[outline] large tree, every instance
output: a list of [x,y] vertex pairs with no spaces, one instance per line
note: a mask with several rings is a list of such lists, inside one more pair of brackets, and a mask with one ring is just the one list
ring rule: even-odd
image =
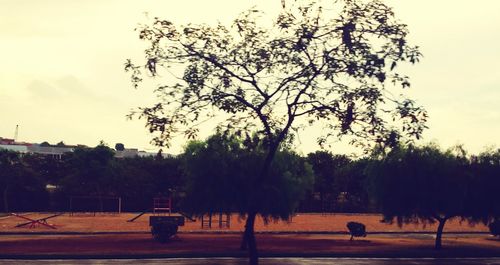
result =
[[[183,201],[183,209],[189,213],[200,216],[212,213],[227,213],[236,212],[243,216],[249,212],[249,206],[256,207],[265,219],[288,219],[296,209],[300,200],[304,197],[306,191],[312,188],[314,178],[312,169],[305,159],[290,150],[283,149],[278,151],[269,174],[274,177],[265,179],[262,185],[256,191],[252,185],[255,178],[259,177],[260,171],[259,164],[266,153],[261,146],[255,146],[249,147],[245,141],[234,135],[215,134],[204,141],[193,141],[188,144],[182,157],[186,174],[186,196]],[[242,248],[246,248],[245,243]]]
[[[303,128],[318,122],[324,127],[325,134],[317,140],[323,145],[330,137],[349,135],[376,143],[388,143],[397,141],[399,129],[412,136],[419,136],[424,128],[426,113],[411,100],[398,97],[399,93],[390,93],[392,83],[404,88],[409,86],[408,78],[395,70],[401,62],[416,63],[420,56],[418,49],[407,42],[408,31],[406,26],[395,19],[392,9],[380,1],[345,0],[320,2],[310,1],[298,1],[283,8],[274,20],[265,20],[262,12],[250,10],[239,15],[231,25],[176,25],[168,20],[157,18],[150,24],[139,27],[139,37],[150,44],[145,51],[145,62],[138,65],[128,60],[124,68],[132,73],[132,82],[137,86],[144,78],[151,77],[158,79],[160,83],[155,91],[158,96],[158,102],[152,106],[139,108],[136,114],[145,119],[148,129],[155,134],[153,142],[161,146],[169,146],[173,137],[179,134],[194,137],[205,120],[220,121],[219,127],[238,132],[256,133],[266,147],[266,154],[259,167],[261,171],[249,186],[256,191],[266,179],[274,177],[269,173],[272,162],[283,141]],[[256,205],[249,205],[245,238],[249,238],[249,254],[251,264],[257,264],[257,251],[252,223],[259,212]]]
[[463,156],[459,156],[449,151],[443,152],[437,146],[430,145],[422,147],[416,147],[412,146],[393,149],[385,158],[377,162],[370,167],[369,171],[373,179],[375,197],[386,220],[392,222],[395,218],[400,226],[406,223],[439,223],[436,233],[435,248],[440,249],[442,245],[441,240],[445,224],[450,219],[456,217],[468,218],[467,206],[469,202],[470,186],[470,176],[468,172],[468,160]]

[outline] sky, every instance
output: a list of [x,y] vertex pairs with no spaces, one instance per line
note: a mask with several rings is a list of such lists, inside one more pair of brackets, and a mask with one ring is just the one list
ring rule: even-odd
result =
[[[157,0],[0,0],[0,137],[14,138],[15,126],[19,124],[18,141],[39,143],[45,141],[53,144],[63,141],[67,144],[97,145],[101,140],[114,147],[115,143],[123,143],[126,147],[149,151],[158,150],[150,144],[151,136],[145,128],[143,121],[125,119],[130,110],[154,102],[153,85],[146,84],[137,89],[133,88],[123,67],[126,58],[141,60],[145,45],[139,39],[135,27],[153,17],[167,18],[177,24],[222,22],[227,24],[240,12],[253,6],[263,9],[268,14],[277,13],[281,4],[281,0],[187,0],[179,1]],[[423,142],[436,142],[445,148],[461,143],[472,153],[477,153],[488,147],[499,147],[500,139],[500,15],[500,0],[459,1],[455,0],[422,0],[416,1],[386,0],[387,4],[393,7],[397,18],[409,26],[411,43],[419,46],[424,56],[419,64],[403,69],[411,78],[412,86],[406,94],[425,107],[430,116]],[[319,149],[314,139],[301,135],[297,150],[306,153]],[[185,139],[176,139],[171,149],[163,150],[169,153],[179,153],[185,143]],[[349,147],[343,145],[332,151],[350,152]],[[202,136],[211,133],[203,131]]]

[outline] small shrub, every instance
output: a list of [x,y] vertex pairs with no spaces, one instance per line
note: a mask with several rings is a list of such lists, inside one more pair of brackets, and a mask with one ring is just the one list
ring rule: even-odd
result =
[[353,237],[366,237],[366,227],[364,224],[356,222],[352,222],[352,221],[347,223],[347,227],[351,236],[350,240],[353,240]]
[[500,236],[500,220],[496,220],[491,223],[490,223],[488,227],[489,227],[490,233],[494,236]]
[[151,228],[151,232],[153,236],[154,239],[162,243],[166,243],[173,236],[177,233],[178,228],[177,224],[167,223],[155,223]]

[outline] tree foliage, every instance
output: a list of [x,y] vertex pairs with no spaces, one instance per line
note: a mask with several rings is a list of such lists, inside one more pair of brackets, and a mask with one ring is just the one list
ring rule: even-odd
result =
[[46,202],[47,193],[45,189],[45,185],[43,179],[37,178],[35,170],[34,172],[29,164],[25,163],[19,153],[5,150],[0,150],[0,187],[2,206],[4,212],[15,211],[31,211],[45,207],[44,202]]
[[266,155],[262,147],[250,148],[244,145],[242,140],[235,136],[217,134],[204,141],[193,141],[188,144],[183,157],[186,174],[186,185],[183,209],[188,212],[197,215],[221,212],[226,213],[236,212],[243,216],[247,214],[251,207],[257,207],[259,213],[265,218],[275,218],[288,219],[291,213],[295,211],[306,190],[312,189],[313,175],[310,165],[301,157],[291,151],[281,150],[277,153],[270,173],[273,177],[265,180],[257,191],[251,186],[260,173],[259,165]]
[[[146,125],[151,133],[156,134],[152,142],[161,146],[169,146],[173,137],[179,133],[191,138],[196,136],[203,121],[216,118],[220,121],[219,128],[236,133],[256,134],[265,146],[265,158],[260,166],[260,172],[250,186],[254,190],[258,191],[271,175],[271,164],[284,140],[305,127],[320,121],[327,133],[317,140],[323,146],[329,138],[352,135],[357,143],[396,144],[401,132],[418,138],[425,127],[426,112],[411,100],[397,97],[387,89],[386,84],[391,82],[404,88],[410,85],[407,77],[396,71],[398,64],[405,61],[415,64],[421,55],[417,48],[407,43],[407,27],[395,19],[392,10],[381,1],[346,0],[320,3],[310,1],[283,8],[277,17],[268,23],[262,19],[264,13],[253,9],[240,14],[229,26],[219,23],[215,26],[190,24],[183,26],[178,26],[168,20],[157,18],[150,24],[139,27],[139,37],[147,42],[149,47],[145,51],[145,62],[137,66],[128,59],[124,68],[132,73],[131,80],[136,87],[144,78],[143,71],[155,78],[164,77],[155,92],[159,101],[152,106],[139,108],[137,115],[146,120]],[[249,210],[245,235],[249,235],[251,263],[256,265],[257,257],[253,234],[253,221],[260,205],[255,204]]]
[[114,151],[110,148],[102,144],[101,144],[94,148],[81,147],[75,148],[73,152],[66,154],[67,164],[71,169],[70,173],[61,181],[65,188],[65,191],[72,195],[83,195],[104,196],[106,191],[109,191],[114,184],[111,177],[113,174],[110,165],[114,155]]
[[[319,121],[329,130],[318,142],[323,143],[331,136],[353,135],[380,143],[394,142],[398,137],[398,130],[387,122],[393,118],[406,134],[419,137],[425,126],[426,112],[408,99],[395,97],[388,88],[387,83],[399,84],[404,88],[409,86],[408,78],[397,71],[397,65],[402,62],[416,63],[421,55],[417,47],[409,45],[406,39],[408,33],[407,26],[396,21],[393,11],[380,1],[340,1],[333,8],[339,13],[335,16],[325,10],[331,10],[330,3],[325,8],[314,2],[283,9],[269,27],[262,21],[263,12],[250,10],[239,15],[229,27],[220,23],[214,26],[189,24],[185,26],[177,26],[170,21],[157,18],[150,24],[139,28],[139,36],[151,45],[145,50],[146,60],[143,66],[127,61],[125,69],[132,72],[132,82],[137,86],[143,79],[144,70],[154,77],[164,77],[155,92],[159,99],[155,105],[138,109],[138,115],[147,120],[147,126],[152,133],[157,133],[154,142],[159,145],[169,145],[173,136],[181,132],[189,137],[195,137],[203,120],[222,116],[226,118],[220,125],[224,128],[258,133],[271,146],[278,145],[289,134]],[[176,76],[174,72],[180,68],[183,72]]]
[[471,192],[469,184],[470,175],[467,170],[468,160],[464,157],[457,156],[449,152],[442,152],[437,146],[430,145],[422,147],[401,147],[393,150],[381,161],[372,166],[370,170],[374,177],[373,181],[375,188],[375,196],[387,221],[397,220],[399,225],[406,223],[430,223],[439,222],[436,240],[436,248],[441,248],[441,235],[446,221],[454,217],[466,217],[468,197]]
[[487,150],[481,153],[477,156],[472,156],[470,170],[473,176],[470,185],[471,189],[475,191],[469,196],[468,205],[468,214],[472,219],[484,222],[485,223],[493,222],[495,220],[500,220],[500,155],[500,149],[494,150]]
[[181,192],[184,180],[184,174],[181,169],[180,164],[180,159],[173,157],[162,158],[160,157],[134,157],[132,158],[115,159],[111,165],[114,178],[113,182],[116,194],[122,197],[123,203],[128,210],[133,211],[143,211],[151,207],[152,199],[158,196],[172,196],[175,209],[179,210],[178,206],[178,196],[177,191]]

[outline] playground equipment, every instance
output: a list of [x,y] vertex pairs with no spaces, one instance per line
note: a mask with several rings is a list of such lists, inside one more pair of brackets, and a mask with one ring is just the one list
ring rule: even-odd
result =
[[140,213],[134,217],[126,221],[129,222],[133,222],[137,219],[141,217],[143,215],[149,212],[151,212],[151,209],[148,209]]
[[27,222],[16,225],[15,227],[22,227],[28,225],[29,225],[29,228],[36,228],[38,224],[39,225],[45,226],[53,229],[57,229],[54,225],[50,224],[48,224],[47,220],[62,215],[62,213],[56,214],[42,218],[36,219],[32,219],[25,216],[20,215],[13,213],[12,213],[9,215],[16,217],[26,220],[27,220]]
[[[172,215],[172,198],[158,197],[153,199],[153,215],[149,219],[149,224],[151,228],[151,233],[154,239],[162,243],[166,242],[173,236],[177,233],[178,226],[184,226],[184,217],[181,215]],[[134,220],[140,217],[143,214],[139,214]]]
[[[201,228],[212,228],[212,222],[214,221],[218,223],[219,228],[230,228],[230,218],[231,220],[230,214],[225,214],[221,213],[215,214],[211,213],[207,216],[202,216],[201,219]],[[214,219],[213,216],[219,218]]]
[[170,216],[172,212],[172,199],[169,197],[157,197],[153,199],[153,214],[168,213]]

